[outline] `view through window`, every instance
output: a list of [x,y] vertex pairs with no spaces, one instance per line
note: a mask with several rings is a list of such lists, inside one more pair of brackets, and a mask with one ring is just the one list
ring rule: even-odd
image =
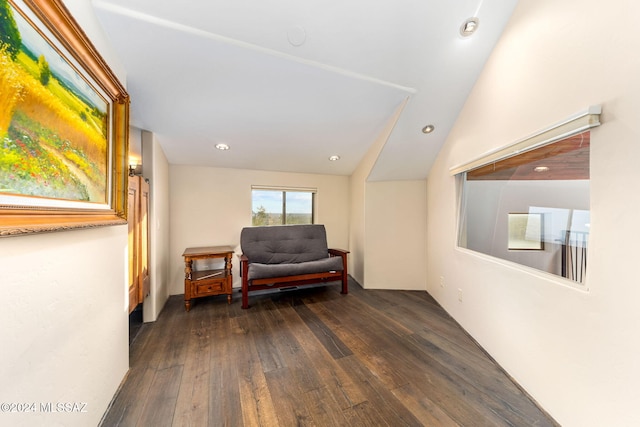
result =
[[295,224],[314,224],[314,215],[315,189],[289,189],[267,188],[252,188],[252,226],[261,226]]
[[458,175],[463,184],[460,221],[459,246],[565,277],[579,283],[585,281],[590,225],[589,172],[590,131],[586,131],[546,145],[466,171]]

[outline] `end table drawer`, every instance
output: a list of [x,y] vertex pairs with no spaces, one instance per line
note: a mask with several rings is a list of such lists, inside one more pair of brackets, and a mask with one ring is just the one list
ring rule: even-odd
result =
[[195,292],[194,292],[196,296],[213,294],[217,294],[224,293],[225,289],[224,283],[219,281],[219,282],[204,284],[196,284],[195,287]]

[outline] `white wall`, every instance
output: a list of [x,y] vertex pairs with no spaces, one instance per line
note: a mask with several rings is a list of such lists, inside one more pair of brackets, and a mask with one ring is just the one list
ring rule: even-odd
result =
[[366,218],[365,199],[366,201],[366,180],[381,150],[398,118],[397,114],[392,118],[391,122],[376,142],[371,147],[350,178],[350,215],[349,222],[350,226],[349,245],[351,252],[349,256],[349,274],[359,283],[364,287],[365,269],[365,256],[366,234],[365,230]]
[[[184,294],[184,260],[181,255],[187,247],[230,245],[236,249],[236,255],[240,253],[239,243],[241,228],[251,225],[251,211],[252,207],[251,186],[256,185],[300,187],[314,187],[318,189],[316,197],[316,223],[325,224],[329,247],[349,250],[349,178],[345,176],[289,173],[176,165],[171,165],[169,169],[170,173],[170,275],[169,294]],[[235,256],[233,262],[234,287],[240,287],[239,264]]]
[[169,263],[170,251],[169,228],[170,224],[169,211],[169,165],[164,152],[152,133],[147,131],[142,131],[141,136],[142,144],[143,176],[150,180],[150,197],[149,228],[150,248],[149,261],[150,283],[150,295],[145,300],[143,306],[143,320],[147,322],[156,320],[169,296]]
[[378,138],[372,145],[356,169],[351,176],[349,181],[350,191],[350,216],[349,220],[350,228],[349,244],[351,252],[349,256],[349,274],[359,283],[365,287],[365,257],[366,235],[365,227],[367,214],[365,202],[366,198],[366,189],[367,179],[384,145],[388,139],[404,108],[409,99],[407,97],[398,107],[379,134]]
[[368,181],[369,175],[380,153],[410,98],[406,98],[398,107],[386,124],[350,178],[351,199],[350,234],[350,275],[366,289],[425,289],[426,283],[426,181]]
[[75,414],[17,413],[0,413],[0,425],[24,426],[43,425],[86,426],[97,425],[128,368],[128,326],[126,284],[127,225],[85,230],[25,236],[0,239],[0,300],[2,304],[0,315],[2,350],[0,354],[0,403],[17,403],[34,402],[38,403],[57,402],[87,402],[86,413]]
[[[601,2],[597,0],[521,0],[459,117],[428,178],[428,290],[519,383],[563,426],[640,425],[637,385],[640,381],[640,335],[637,329],[640,322],[640,288],[637,273],[640,197],[634,187],[640,176],[637,164],[640,157],[640,78],[640,39],[637,35],[635,21],[640,12],[640,3],[628,1]],[[586,293],[560,280],[508,265],[456,248],[456,187],[447,169],[480,156],[484,152],[509,144],[585,109],[591,104],[603,104],[603,125],[591,133],[591,231]],[[458,287],[463,291],[462,303],[457,300]],[[439,286],[439,276],[445,278],[445,288]]]
[[[128,368],[128,324],[126,286],[127,226],[118,226],[6,238],[0,239],[0,316],[2,349],[0,356],[0,403],[87,402],[86,413],[65,414],[27,413],[0,413],[0,425],[24,426],[43,425],[86,426],[97,425]],[[65,3],[104,58],[124,83],[126,77],[98,24],[90,2],[82,0],[67,0]]]
[[426,180],[412,181],[367,182],[365,206],[366,217],[365,232],[366,239],[365,250],[365,281],[361,284],[368,289],[389,289],[426,290]]

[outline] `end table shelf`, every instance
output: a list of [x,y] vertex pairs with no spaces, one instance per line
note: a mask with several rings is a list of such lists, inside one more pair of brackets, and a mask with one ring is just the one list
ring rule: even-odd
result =
[[[201,247],[187,248],[183,254],[185,265],[185,289],[184,293],[185,307],[186,311],[190,310],[192,305],[191,300],[196,298],[217,295],[222,295],[226,294],[228,303],[231,304],[232,294],[232,263],[231,259],[234,251],[230,246],[211,246],[209,247]],[[195,270],[193,265],[195,260],[199,260],[216,259],[217,258],[224,258],[224,268],[220,269]]]

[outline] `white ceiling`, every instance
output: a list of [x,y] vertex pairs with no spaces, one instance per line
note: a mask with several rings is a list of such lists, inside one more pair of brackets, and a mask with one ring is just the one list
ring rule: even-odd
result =
[[[409,99],[369,178],[375,180],[424,179],[481,69],[518,0],[368,0],[92,0],[98,15],[127,73],[127,85],[131,100],[131,125],[153,132],[171,164],[181,164],[296,172],[350,175],[404,100]],[[474,15],[481,21],[473,37],[462,37],[458,32],[463,22]],[[434,124],[437,130],[427,135],[420,131],[427,124]],[[228,152],[214,149],[217,142],[230,145]],[[335,153],[342,158],[336,162],[327,161]]]

